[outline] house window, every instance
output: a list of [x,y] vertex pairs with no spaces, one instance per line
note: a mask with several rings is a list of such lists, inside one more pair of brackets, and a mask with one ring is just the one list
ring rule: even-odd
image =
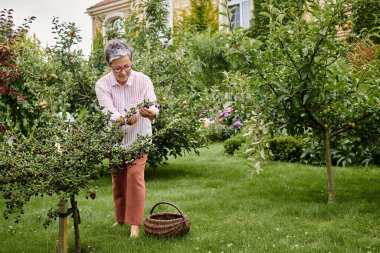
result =
[[250,21],[252,17],[252,8],[251,1],[249,0],[229,0],[227,6],[228,4],[228,7],[231,11],[232,16],[231,18],[231,22],[232,28],[236,28],[236,27],[240,26],[244,28],[248,28],[250,24]]
[[114,35],[122,33],[124,29],[124,17],[123,13],[119,12],[109,13],[104,19],[103,24],[103,35],[106,35],[107,33],[112,31],[113,35],[111,36],[114,37]]
[[109,22],[109,28],[114,30],[118,32],[118,33],[122,33],[123,32],[123,28],[124,26],[122,18],[119,17]]

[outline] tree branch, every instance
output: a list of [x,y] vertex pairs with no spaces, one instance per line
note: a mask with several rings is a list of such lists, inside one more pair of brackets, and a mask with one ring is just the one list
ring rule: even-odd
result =
[[296,64],[294,60],[287,49],[284,44],[280,38],[281,37],[278,37],[278,41],[280,42],[282,48],[285,52],[288,57],[288,58],[292,63],[295,69],[299,76],[300,80],[302,80],[302,75],[299,69],[298,69]]
[[[353,120],[353,123],[357,123],[371,116],[377,112],[380,112],[380,109],[376,110],[378,111],[370,112],[368,112],[364,114],[357,118],[358,119]],[[336,135],[345,131],[353,128],[352,125],[348,124],[346,126],[335,131],[330,133],[329,135],[329,139],[330,138]]]

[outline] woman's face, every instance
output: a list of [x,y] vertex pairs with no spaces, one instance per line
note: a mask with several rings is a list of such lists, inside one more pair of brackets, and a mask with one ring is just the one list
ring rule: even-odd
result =
[[110,66],[115,77],[117,81],[121,83],[125,83],[128,79],[131,73],[132,69],[132,62],[128,55],[113,61],[112,62]]

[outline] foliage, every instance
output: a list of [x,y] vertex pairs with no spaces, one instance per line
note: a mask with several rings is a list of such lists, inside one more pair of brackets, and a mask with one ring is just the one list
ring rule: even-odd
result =
[[302,153],[302,149],[303,145],[302,139],[292,136],[277,136],[267,141],[268,143],[268,148],[270,151],[271,156],[273,160],[286,161],[295,162],[299,161]]
[[[380,152],[378,144],[380,140],[379,130],[376,125],[376,121],[364,121],[362,124],[356,127],[349,132],[343,132],[339,137],[331,139],[332,163],[337,166],[362,165],[368,166],[369,165],[378,165],[379,163],[378,156]],[[318,165],[322,165],[324,160],[323,144],[317,136],[313,135],[311,131],[305,131],[304,136],[304,142],[303,153],[301,157],[303,163]]]
[[231,127],[229,127],[222,125],[217,125],[210,125],[207,129],[207,139],[212,142],[226,141],[224,140],[226,140],[235,134],[235,130]]
[[373,40],[367,39],[369,40],[363,40],[354,44],[354,47],[352,51],[347,53],[352,65],[357,69],[364,68],[374,60],[380,57],[376,55],[379,53],[378,46],[374,44]]
[[2,112],[0,116],[0,124],[1,128],[15,128],[24,133],[26,132],[29,125],[28,120],[34,118],[35,114],[30,112],[29,108],[30,106],[29,95],[17,81],[20,77],[20,70],[16,59],[22,54],[24,48],[19,46],[19,43],[29,28],[29,24],[36,18],[32,17],[23,20],[26,21],[20,26],[14,29],[13,16],[13,9],[5,10],[0,11],[0,111]]
[[361,35],[362,34],[369,34],[374,42],[378,44],[380,43],[380,39],[379,35],[380,29],[380,2],[376,0],[355,0],[352,7],[353,23],[353,31],[357,34]]
[[306,164],[317,165],[319,166],[324,164],[324,151],[323,142],[319,137],[315,135],[311,129],[307,129],[303,134],[303,141],[304,145],[302,151],[301,157],[301,162],[305,163]]
[[248,35],[255,38],[260,36],[263,37],[268,36],[270,27],[267,25],[271,22],[271,18],[265,14],[268,9],[276,8],[281,9],[285,9],[293,14],[293,15],[300,16],[303,14],[304,5],[306,0],[289,1],[269,0],[258,0],[253,2],[253,12],[251,24]]
[[81,50],[72,49],[75,45],[81,42],[80,30],[77,27],[73,22],[65,23],[67,22],[60,23],[58,18],[53,18],[53,26],[52,31],[55,35],[56,44],[47,50],[47,51],[51,58],[52,63],[60,68],[58,73],[56,73],[59,81],[60,79],[65,86],[65,90],[61,88],[61,91],[64,91],[63,98],[63,102],[67,110],[73,112],[84,106],[93,111],[95,107],[95,104],[93,98],[95,97],[94,84],[98,75],[95,69],[85,60]]
[[224,71],[228,71],[229,67],[229,63],[226,59],[225,54],[223,50],[223,41],[222,34],[212,33],[208,30],[201,33],[193,33],[183,38],[188,40],[185,45],[187,48],[190,60],[195,62],[196,70],[197,70],[195,78],[197,78],[200,87],[197,87],[199,90],[210,87],[214,85],[218,87],[222,83],[224,75],[223,74]]
[[268,30],[267,25],[269,21],[268,17],[266,17],[260,13],[264,11],[264,10],[262,1],[253,1],[253,12],[250,30],[251,30],[252,37],[265,36],[268,34]]
[[[151,78],[160,99],[161,100],[165,97],[169,102],[172,95],[183,94],[191,93],[197,88],[199,82],[195,78],[197,70],[194,62],[190,61],[187,53],[184,47],[180,46],[172,46],[163,48],[159,47],[148,51],[137,51],[133,61],[134,69],[142,72]],[[162,88],[163,92],[160,91]]]
[[1,101],[0,106],[3,112],[1,121],[4,121],[7,127],[19,135],[27,136],[36,129],[37,120],[44,109],[47,108],[57,112],[65,110],[73,112],[85,105],[90,110],[95,110],[95,102],[94,98],[95,94],[93,86],[97,78],[95,70],[85,61],[83,56],[80,51],[72,50],[72,47],[76,41],[80,41],[77,29],[74,24],[59,24],[58,19],[54,19],[54,26],[53,31],[56,35],[57,43],[50,48],[42,49],[39,41],[35,37],[20,39],[17,44],[17,48],[22,49],[22,54],[16,58],[18,78],[12,81],[13,87],[17,88],[25,99],[18,99],[1,95]]
[[196,94],[185,96],[168,96],[168,90],[166,90],[167,97],[163,97],[160,103],[160,114],[153,126],[153,133],[152,150],[149,154],[148,161],[151,166],[156,167],[168,159],[168,156],[181,156],[184,151],[189,152],[193,150],[197,153],[197,149],[206,145],[205,129],[202,128],[203,121],[200,115],[204,109],[203,94]]
[[128,15],[124,20],[124,28],[121,33],[118,28],[107,28],[106,39],[109,40],[115,38],[124,39],[138,52],[154,50],[163,46],[162,42],[169,42],[171,38],[171,32],[167,25],[168,19],[168,12],[164,4],[164,0],[145,0],[141,1],[135,1],[131,2],[131,10]]
[[259,174],[262,169],[261,164],[266,158],[266,153],[267,145],[266,140],[270,137],[273,130],[273,122],[267,119],[265,115],[260,111],[262,111],[260,107],[256,107],[250,112],[252,113],[249,119],[244,122],[245,124],[242,131],[243,135],[246,139],[245,152],[244,156],[247,156],[250,161],[253,162],[253,166],[254,170],[252,172]]
[[379,164],[376,158],[380,150],[378,144],[380,140],[380,134],[377,127],[373,125],[376,122],[362,122],[365,123],[360,125],[349,134],[344,132],[339,138],[332,140],[332,152],[333,164],[345,166],[355,164],[364,164],[362,165]]
[[209,117],[205,120],[208,127],[207,137],[211,142],[224,141],[235,135],[239,133],[243,125],[239,110],[233,109],[235,106],[229,107],[223,110],[213,110],[209,111],[208,115]]
[[[15,222],[18,222],[24,209],[24,205],[34,197],[47,195],[56,197],[58,203],[64,199],[74,198],[83,189],[87,189],[90,197],[94,199],[97,193],[88,187],[91,182],[105,174],[109,169],[101,164],[105,158],[112,158],[112,163],[121,168],[123,163],[131,163],[136,158],[148,152],[149,138],[142,139],[128,149],[124,149],[120,144],[123,135],[114,127],[108,127],[108,115],[104,115],[99,112],[95,114],[84,112],[75,116],[75,121],[67,120],[66,113],[60,115],[53,115],[49,112],[45,112],[40,117],[40,124],[35,132],[26,139],[22,140],[9,131],[7,133],[8,144],[1,145],[0,152],[0,187],[2,195],[6,201],[6,209],[3,214],[6,220],[11,214],[15,215]],[[48,218],[43,225],[47,226],[57,216],[58,208],[51,208],[48,214]]]
[[158,99],[160,112],[158,117],[153,126],[153,146],[156,148],[149,154],[148,159],[149,164],[155,167],[167,159],[169,155],[179,156],[184,151],[196,150],[197,148],[202,147],[206,144],[205,130],[201,128],[203,123],[202,116],[208,109],[213,100],[213,92],[201,92],[194,89],[197,83],[194,79],[194,63],[188,60],[184,48],[180,47],[171,46],[148,51],[138,52],[138,56],[134,58],[134,69],[142,72],[148,75],[154,84],[156,94]]
[[235,135],[226,140],[223,145],[224,147],[224,152],[228,155],[234,155],[234,152],[240,148],[245,141],[245,139],[242,134],[238,134],[236,135]]
[[97,76],[99,76],[104,73],[104,69],[106,68],[106,63],[104,49],[105,44],[104,42],[104,38],[102,32],[100,28],[99,27],[96,31],[95,36],[93,40],[93,45],[89,61],[91,67],[96,69],[100,75]]
[[180,30],[179,33],[183,31],[202,32],[210,31],[215,33],[218,29],[218,9],[213,6],[213,1],[209,0],[190,0],[190,11],[184,10],[182,14],[182,19],[177,25],[176,29]]

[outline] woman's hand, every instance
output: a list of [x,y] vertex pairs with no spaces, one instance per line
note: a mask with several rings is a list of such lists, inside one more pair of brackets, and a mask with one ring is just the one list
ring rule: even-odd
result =
[[130,117],[129,118],[126,123],[128,125],[134,125],[137,121],[137,117],[138,116],[134,115]]
[[150,119],[152,122],[156,117],[156,115],[154,111],[150,109],[144,107],[140,109],[140,114],[142,117]]
[[137,121],[137,117],[138,116],[134,115],[130,117],[129,118],[121,116],[116,120],[116,124],[120,127],[124,125],[134,125]]

